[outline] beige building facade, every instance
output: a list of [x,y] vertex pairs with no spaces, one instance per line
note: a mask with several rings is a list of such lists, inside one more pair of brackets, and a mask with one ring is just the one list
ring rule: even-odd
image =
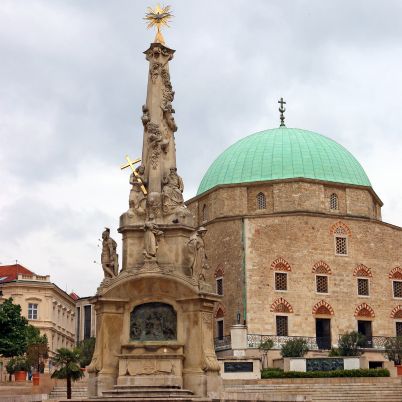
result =
[[[208,275],[209,281],[224,298],[215,308],[215,337],[222,339],[230,334],[230,327],[237,322],[247,324],[249,346],[254,347],[263,339],[271,336],[277,347],[292,336],[302,336],[307,338],[312,349],[329,349],[337,344],[340,335],[354,330],[366,335],[366,348],[381,351],[386,338],[402,334],[402,228],[381,221],[382,203],[368,181],[360,184],[336,182],[322,179],[317,168],[307,177],[282,177],[265,180],[262,168],[261,180],[228,183],[223,173],[238,167],[225,151],[214,163],[205,176],[211,188],[205,189],[205,177],[200,187],[199,194],[187,202],[198,223],[208,229],[205,242],[211,268]],[[286,156],[282,149],[278,156],[283,167],[288,163],[295,165],[295,156]],[[266,131],[266,143],[275,135],[287,136],[286,128]],[[248,150],[237,151],[246,167]],[[314,151],[305,156],[304,167],[314,159]],[[297,140],[289,134],[290,147],[297,148]],[[327,152],[322,158],[329,154],[333,165],[337,163],[336,156]],[[270,163],[277,163],[270,153],[269,163],[264,166],[269,171]],[[343,174],[346,182],[352,176],[349,170],[349,176]],[[226,159],[220,166],[220,158]],[[250,169],[256,167],[250,162]]]
[[77,298],[75,303],[76,319],[76,342],[77,344],[81,342],[86,339],[96,336],[96,315],[93,304],[90,303],[90,297]]
[[29,323],[38,328],[42,335],[47,335],[50,355],[51,358],[58,348],[72,348],[75,344],[75,332],[76,324],[75,301],[65,292],[56,285],[50,281],[50,276],[37,275],[19,264],[12,266],[0,266],[0,289],[2,293],[0,297],[0,303],[11,297],[13,298],[13,303],[21,306],[23,316],[27,318]]

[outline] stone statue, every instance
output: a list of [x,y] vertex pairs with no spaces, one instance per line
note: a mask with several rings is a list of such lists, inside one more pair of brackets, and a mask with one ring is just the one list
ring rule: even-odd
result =
[[102,248],[101,259],[102,267],[104,271],[105,279],[110,278],[114,278],[118,273],[118,255],[116,251],[117,249],[117,244],[110,236],[110,229],[106,227],[102,234]]
[[156,259],[156,255],[158,247],[157,238],[163,234],[163,231],[158,229],[158,225],[153,222],[147,221],[144,226],[145,233],[144,238],[144,255],[146,259]]
[[143,164],[136,169],[140,179],[141,179],[141,182],[138,181],[138,176],[136,177],[134,173],[131,173],[130,178],[130,183],[132,186],[129,197],[129,213],[132,217],[133,214],[141,215],[139,216],[145,215],[146,209],[146,197],[140,186],[145,184],[143,176],[145,169]]
[[141,118],[144,128],[150,120],[149,111],[148,107],[145,105],[143,105],[142,108],[143,114]]
[[178,209],[176,208],[184,205],[183,193],[184,187],[182,178],[177,174],[177,170],[175,167],[171,167],[168,176],[164,177],[163,181],[162,198],[162,209],[165,214],[173,213]]
[[193,233],[190,238],[188,242],[188,246],[190,253],[192,257],[192,265],[191,265],[193,277],[200,281],[205,281],[205,271],[209,269],[209,266],[205,249],[204,237],[207,230],[205,227],[201,227]]

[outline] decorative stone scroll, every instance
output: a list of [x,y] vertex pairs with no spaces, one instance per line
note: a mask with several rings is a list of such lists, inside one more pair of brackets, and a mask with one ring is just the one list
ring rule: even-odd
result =
[[341,221],[338,221],[330,227],[330,233],[333,235],[339,234],[340,235],[345,235],[350,236],[352,235],[351,231],[347,225]]
[[271,267],[272,270],[281,271],[286,271],[290,272],[291,271],[291,267],[289,263],[284,259],[281,257],[278,258],[272,262]]
[[374,318],[375,316],[374,309],[373,311],[372,307],[365,303],[363,303],[356,307],[354,315],[356,317],[365,317]]
[[362,264],[358,264],[360,265],[357,265],[353,272],[353,276],[360,277],[367,277],[372,278],[372,274],[370,268],[369,268]]
[[329,303],[324,300],[321,300],[313,306],[312,313],[314,315],[334,315],[334,311],[332,307]]
[[389,279],[402,279],[402,268],[398,266],[394,268],[389,272]]
[[395,306],[391,312],[391,313],[390,317],[394,319],[401,319],[402,317],[402,305],[397,305],[399,306]]
[[293,309],[291,305],[285,299],[281,297],[281,298],[276,299],[272,304],[270,308],[271,313],[272,312],[287,313],[293,313]]
[[328,264],[321,260],[321,261],[316,262],[313,266],[312,271],[312,273],[319,274],[324,274],[331,275],[332,273],[332,272]]
[[177,315],[173,307],[168,304],[157,302],[152,302],[136,306],[131,313],[130,320],[130,340],[135,341],[152,341],[173,340],[177,340]]

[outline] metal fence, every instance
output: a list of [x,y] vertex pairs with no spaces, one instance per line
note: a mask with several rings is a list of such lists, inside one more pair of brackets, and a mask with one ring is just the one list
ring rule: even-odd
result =
[[262,343],[268,340],[272,340],[273,344],[273,349],[280,349],[282,345],[283,345],[290,340],[299,339],[305,339],[310,350],[317,350],[319,349],[317,341],[320,341],[320,338],[311,337],[295,336],[282,336],[270,335],[252,334],[248,334],[247,337],[248,348],[259,348]]
[[214,339],[215,351],[219,351],[231,349],[231,336],[229,335],[218,338],[216,338]]

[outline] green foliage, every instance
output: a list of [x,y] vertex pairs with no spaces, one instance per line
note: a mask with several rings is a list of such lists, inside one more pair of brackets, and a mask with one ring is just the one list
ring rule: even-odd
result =
[[401,364],[402,356],[402,337],[397,337],[393,338],[387,338],[387,339],[384,345],[385,349],[384,355],[389,359],[388,360],[392,361],[397,365]]
[[92,337],[82,341],[78,346],[78,348],[80,351],[80,366],[83,368],[89,365],[92,359],[92,358],[94,351],[96,338]]
[[65,348],[61,348],[57,350],[57,354],[52,359],[53,363],[57,368],[51,376],[52,378],[63,379],[67,379],[67,399],[71,399],[71,381],[75,381],[80,379],[83,375],[79,365],[80,357],[80,350],[76,348],[72,350]]
[[26,351],[27,343],[27,335],[26,337],[28,322],[25,318],[21,316],[21,306],[13,304],[13,299],[9,298],[0,305],[0,354],[6,357],[10,357],[20,355]]
[[385,369],[364,369],[344,370],[322,371],[312,371],[304,372],[292,371],[284,372],[278,369],[263,369],[261,372],[261,378],[321,378],[344,377],[389,377],[390,375],[389,370]]
[[44,363],[44,359],[45,361],[48,357],[48,350],[47,339],[45,335],[46,343],[34,343],[29,345],[27,349],[27,359],[29,363],[29,364],[35,368],[37,372],[41,372],[40,368]]
[[40,330],[32,325],[28,324],[26,328],[26,332],[27,346],[31,345],[32,344],[46,344],[47,346],[48,340],[46,336],[47,335],[40,335]]
[[12,374],[18,371],[29,371],[30,367],[30,365],[26,357],[22,356],[18,356],[9,360],[9,361],[6,366],[6,369],[9,374]]
[[366,338],[363,334],[354,331],[343,334],[339,339],[338,344],[338,351],[340,356],[360,356],[363,351],[359,348],[364,347]]
[[259,349],[263,351],[267,351],[271,349],[274,345],[274,343],[272,339],[268,339],[266,340],[260,344]]
[[286,342],[281,348],[281,356],[284,357],[303,357],[308,351],[308,345],[306,340],[302,338],[294,338],[296,339],[291,339]]
[[339,348],[332,347],[329,353],[328,354],[329,357],[336,357],[341,356]]

